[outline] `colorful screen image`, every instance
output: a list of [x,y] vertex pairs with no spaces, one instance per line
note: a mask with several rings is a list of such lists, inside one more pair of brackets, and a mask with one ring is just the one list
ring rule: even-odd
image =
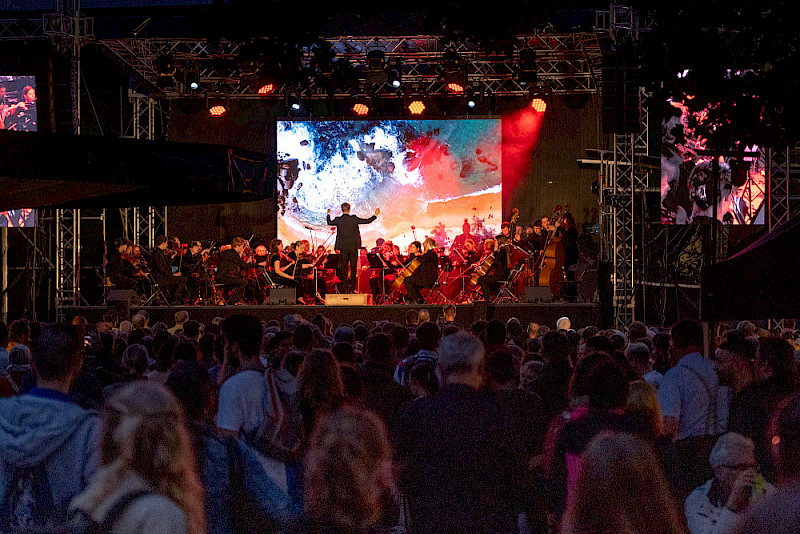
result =
[[[665,224],[688,224],[696,222],[710,221],[713,216],[713,157],[697,153],[706,149],[706,140],[697,134],[692,126],[701,120],[705,111],[692,112],[684,103],[670,100],[667,107],[668,113],[662,124],[661,185],[661,221]],[[733,158],[724,157],[719,159],[719,179],[716,199],[718,220],[724,224],[741,225],[764,224],[766,189],[764,156]],[[746,153],[759,153],[759,146],[743,147]]]
[[[0,75],[0,129],[4,129],[20,131],[37,131],[36,85],[34,76],[6,76]],[[27,227],[36,225],[37,215],[36,210],[28,209],[17,209],[0,213],[0,227]]]
[[390,240],[404,251],[410,242],[432,236],[440,246],[448,246],[456,235],[461,234],[465,219],[470,223],[470,233],[481,238],[497,235],[502,220],[501,119],[479,119],[443,120],[302,121],[277,121],[278,183],[278,235],[285,243],[313,237],[316,243],[332,248],[336,236],[326,222],[326,212],[331,209],[331,218],[340,215],[342,202],[351,204],[351,214],[368,218],[380,207],[380,216],[373,223],[360,226],[363,246],[373,248],[377,238]]

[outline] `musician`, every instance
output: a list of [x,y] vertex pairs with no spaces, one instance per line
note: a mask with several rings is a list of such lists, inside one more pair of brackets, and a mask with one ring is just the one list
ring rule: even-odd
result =
[[566,282],[564,286],[564,291],[565,297],[569,302],[575,302],[577,295],[576,276],[576,266],[579,260],[580,256],[578,245],[578,240],[579,236],[572,213],[566,212],[563,216],[561,223],[556,229],[555,236],[561,238],[565,253],[564,268]]
[[[382,295],[390,295],[392,291],[391,285],[396,279],[397,271],[403,267],[401,260],[395,253],[392,241],[386,241],[381,244],[377,254],[380,255],[386,268],[382,269],[374,269],[375,272],[369,281],[373,297],[373,302],[377,303]],[[383,282],[383,289],[381,289],[381,282]]]
[[538,254],[544,249],[544,246],[547,239],[547,234],[543,229],[541,220],[535,220],[532,225],[527,227],[524,241],[520,246],[527,251]]
[[503,248],[497,249],[497,242],[491,238],[484,241],[484,261],[488,255],[492,255],[494,260],[490,269],[485,275],[478,278],[478,283],[481,287],[483,296],[485,301],[491,301],[498,295],[502,283],[507,280],[510,274],[508,264],[508,260],[506,252]]
[[296,274],[295,278],[300,282],[302,291],[302,296],[311,295],[314,300],[318,296],[323,299],[326,295],[326,289],[324,280],[320,277],[315,281],[315,270],[316,264],[314,256],[311,253],[311,246],[308,240],[302,240],[295,243],[295,258],[297,262]]
[[132,278],[133,265],[124,258],[130,245],[128,241],[122,238],[118,238],[114,242],[116,253],[111,256],[106,265],[106,274],[110,281],[115,285],[117,289],[137,289],[138,283],[136,279]]
[[462,234],[457,235],[454,239],[451,248],[457,250],[461,250],[465,244],[467,240],[472,240],[473,244],[480,243],[480,238],[477,236],[470,233],[471,226],[467,219],[464,219],[464,223],[462,225]]
[[[421,293],[420,288],[432,288],[437,280],[439,260],[435,248],[438,244],[431,238],[426,238],[423,243],[423,247],[424,253],[416,258],[420,261],[420,264],[411,276],[407,277],[404,281],[408,294],[409,300],[416,303],[421,304],[425,303]],[[416,248],[418,248],[418,242],[414,242]]]
[[471,266],[479,261],[481,255],[476,248],[475,243],[471,238],[464,242],[464,247],[461,253],[465,261],[467,266]]
[[153,251],[151,269],[155,280],[166,294],[169,293],[171,287],[171,295],[168,297],[171,303],[182,301],[185,293],[187,283],[187,279],[181,276],[180,272],[173,273],[167,253],[168,242],[166,236],[158,235],[155,240],[156,250]]
[[[232,288],[231,294],[228,300],[231,304],[236,305],[241,304],[248,285],[253,284],[253,282],[245,276],[244,270],[255,266],[247,263],[242,258],[246,242],[242,237],[236,237],[232,240],[230,248],[221,253],[215,282],[223,284],[228,288]],[[266,266],[266,262],[263,262],[259,265]]]
[[[357,269],[358,253],[361,246],[361,237],[358,225],[372,223],[380,213],[380,209],[376,209],[374,215],[366,219],[349,214],[351,207],[349,203],[344,203],[340,206],[343,214],[333,219],[330,218],[331,209],[327,213],[327,224],[338,228],[334,248],[339,254],[337,274],[341,282],[344,293],[352,293],[357,283]],[[348,271],[351,278],[348,278]]]
[[511,230],[511,224],[505,220],[501,225],[501,234],[497,235],[495,239],[496,245],[499,247],[504,245],[507,243],[511,244],[512,239]]
[[203,278],[200,275],[200,271],[203,261],[203,257],[202,244],[198,241],[193,241],[186,254],[184,254],[179,266],[183,276],[187,278],[190,297],[194,300],[200,296],[200,292]]
[[274,283],[295,288],[296,301],[305,304],[302,293],[302,288],[300,283],[294,276],[294,271],[295,261],[289,259],[289,257],[282,252],[282,241],[279,239],[273,239],[269,245],[269,250],[271,254],[269,261],[269,266],[274,274],[273,279]]

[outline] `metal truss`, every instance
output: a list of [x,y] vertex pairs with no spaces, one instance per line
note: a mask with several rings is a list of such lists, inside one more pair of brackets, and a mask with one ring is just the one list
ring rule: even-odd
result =
[[[500,96],[526,95],[530,87],[516,79],[519,50],[530,48],[536,50],[538,83],[549,87],[553,93],[591,93],[599,91],[601,54],[597,31],[566,34],[537,33],[518,37],[512,57],[491,55],[469,41],[447,42],[438,36],[364,37],[339,36],[326,39],[337,58],[347,60],[356,71],[366,72],[366,53],[373,50],[383,50],[387,61],[400,60],[404,86],[429,93],[444,93],[444,84],[441,79],[442,56],[446,50],[456,50],[469,66],[467,72],[469,84],[474,88]],[[235,98],[260,98],[248,84],[241,82],[242,73],[234,60],[245,45],[236,41],[223,41],[214,46],[203,40],[171,39],[104,39],[99,41],[115,59],[144,84],[143,90],[170,98],[183,96],[177,83],[172,88],[158,88],[158,74],[155,62],[157,57],[168,54],[174,57],[177,64],[196,65],[200,73],[200,83],[214,91]],[[312,76],[301,88],[307,97],[342,97],[368,90],[376,94],[397,94],[397,89],[385,83],[349,88],[341,87],[333,88]],[[310,72],[314,53],[304,48],[301,59],[303,70]],[[282,96],[286,90],[297,89],[297,84],[278,84],[273,94]]]
[[611,228],[611,245],[613,265],[612,278],[614,314],[617,325],[625,326],[634,320],[634,203],[636,179],[634,170],[635,158],[635,134],[614,134],[613,162],[611,184],[611,192],[613,196]]
[[[147,207],[134,207],[121,210],[125,227],[124,231],[125,237],[130,239],[135,243],[145,245],[148,249],[154,247],[156,235],[167,235],[167,206],[149,206]],[[131,124],[131,132],[123,132],[124,136],[139,139],[152,140],[156,139],[157,116],[166,114],[162,103],[155,99],[139,93],[129,91],[129,101],[133,107],[133,116]]]
[[79,259],[80,237],[80,209],[58,209],[55,211],[56,241],[56,291],[57,307],[73,305],[78,305],[80,298],[80,270]]
[[767,197],[768,209],[767,217],[768,221],[768,228],[770,232],[779,225],[789,220],[790,216],[790,176],[791,152],[790,147],[779,150],[771,149],[764,150],[768,193]]

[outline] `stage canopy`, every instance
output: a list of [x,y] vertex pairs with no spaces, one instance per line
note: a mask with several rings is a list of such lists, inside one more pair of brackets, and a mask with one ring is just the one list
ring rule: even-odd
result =
[[755,241],[749,246],[732,257],[705,270],[702,280],[703,295],[701,311],[702,319],[708,321],[742,319],[774,319],[797,317],[800,310],[800,285],[796,270],[800,264],[800,215],[796,217]]
[[21,208],[68,207],[76,208],[145,206],[150,205],[186,205],[260,200],[271,197],[274,190],[274,166],[266,154],[211,144],[164,142],[94,136],[72,136],[30,132],[0,131],[0,211]]

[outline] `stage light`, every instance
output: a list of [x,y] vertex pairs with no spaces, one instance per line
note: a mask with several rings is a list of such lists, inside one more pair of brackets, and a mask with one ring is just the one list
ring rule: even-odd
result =
[[367,52],[367,68],[365,78],[367,83],[376,84],[387,83],[389,79],[386,68],[385,54],[383,50],[378,49]]
[[365,95],[356,95],[353,99],[351,106],[351,110],[355,115],[360,116],[367,116],[370,112],[372,105],[371,99]]
[[458,53],[452,50],[448,50],[443,55],[443,67],[442,80],[448,92],[456,94],[462,94],[465,90],[467,83],[467,75],[465,66],[461,58]]
[[298,91],[287,91],[286,96],[286,109],[291,113],[299,114],[303,109],[302,100],[302,92]]
[[201,92],[200,71],[194,66],[187,66],[183,72],[183,89],[185,94],[197,94]]
[[293,102],[291,105],[291,109],[295,110],[299,110],[301,109],[301,105],[297,102]]
[[420,115],[425,112],[426,107],[424,101],[421,99],[412,99],[408,104],[407,108],[412,115]]
[[538,113],[544,113],[547,108],[547,104],[545,100],[541,98],[537,97],[532,99],[530,105],[531,108]]
[[469,108],[474,108],[476,105],[475,99],[471,98],[469,100],[468,98],[467,104]]
[[391,86],[395,88],[399,88],[402,83],[402,61],[398,58],[394,58],[389,61],[387,69],[388,76],[388,80]]
[[155,63],[159,76],[165,76],[172,77],[176,73],[177,69],[174,57],[172,54],[164,54],[156,57]]
[[538,78],[538,73],[536,57],[536,51],[533,49],[527,48],[520,51],[517,73],[517,81],[522,85],[533,84],[537,82]]
[[262,96],[268,95],[274,92],[275,88],[275,84],[271,83],[264,83],[266,84],[260,86],[257,91],[257,95],[258,94]]
[[228,103],[226,98],[219,96],[209,96],[206,101],[206,107],[208,111],[210,116],[216,118],[221,117],[227,114],[228,110]]

